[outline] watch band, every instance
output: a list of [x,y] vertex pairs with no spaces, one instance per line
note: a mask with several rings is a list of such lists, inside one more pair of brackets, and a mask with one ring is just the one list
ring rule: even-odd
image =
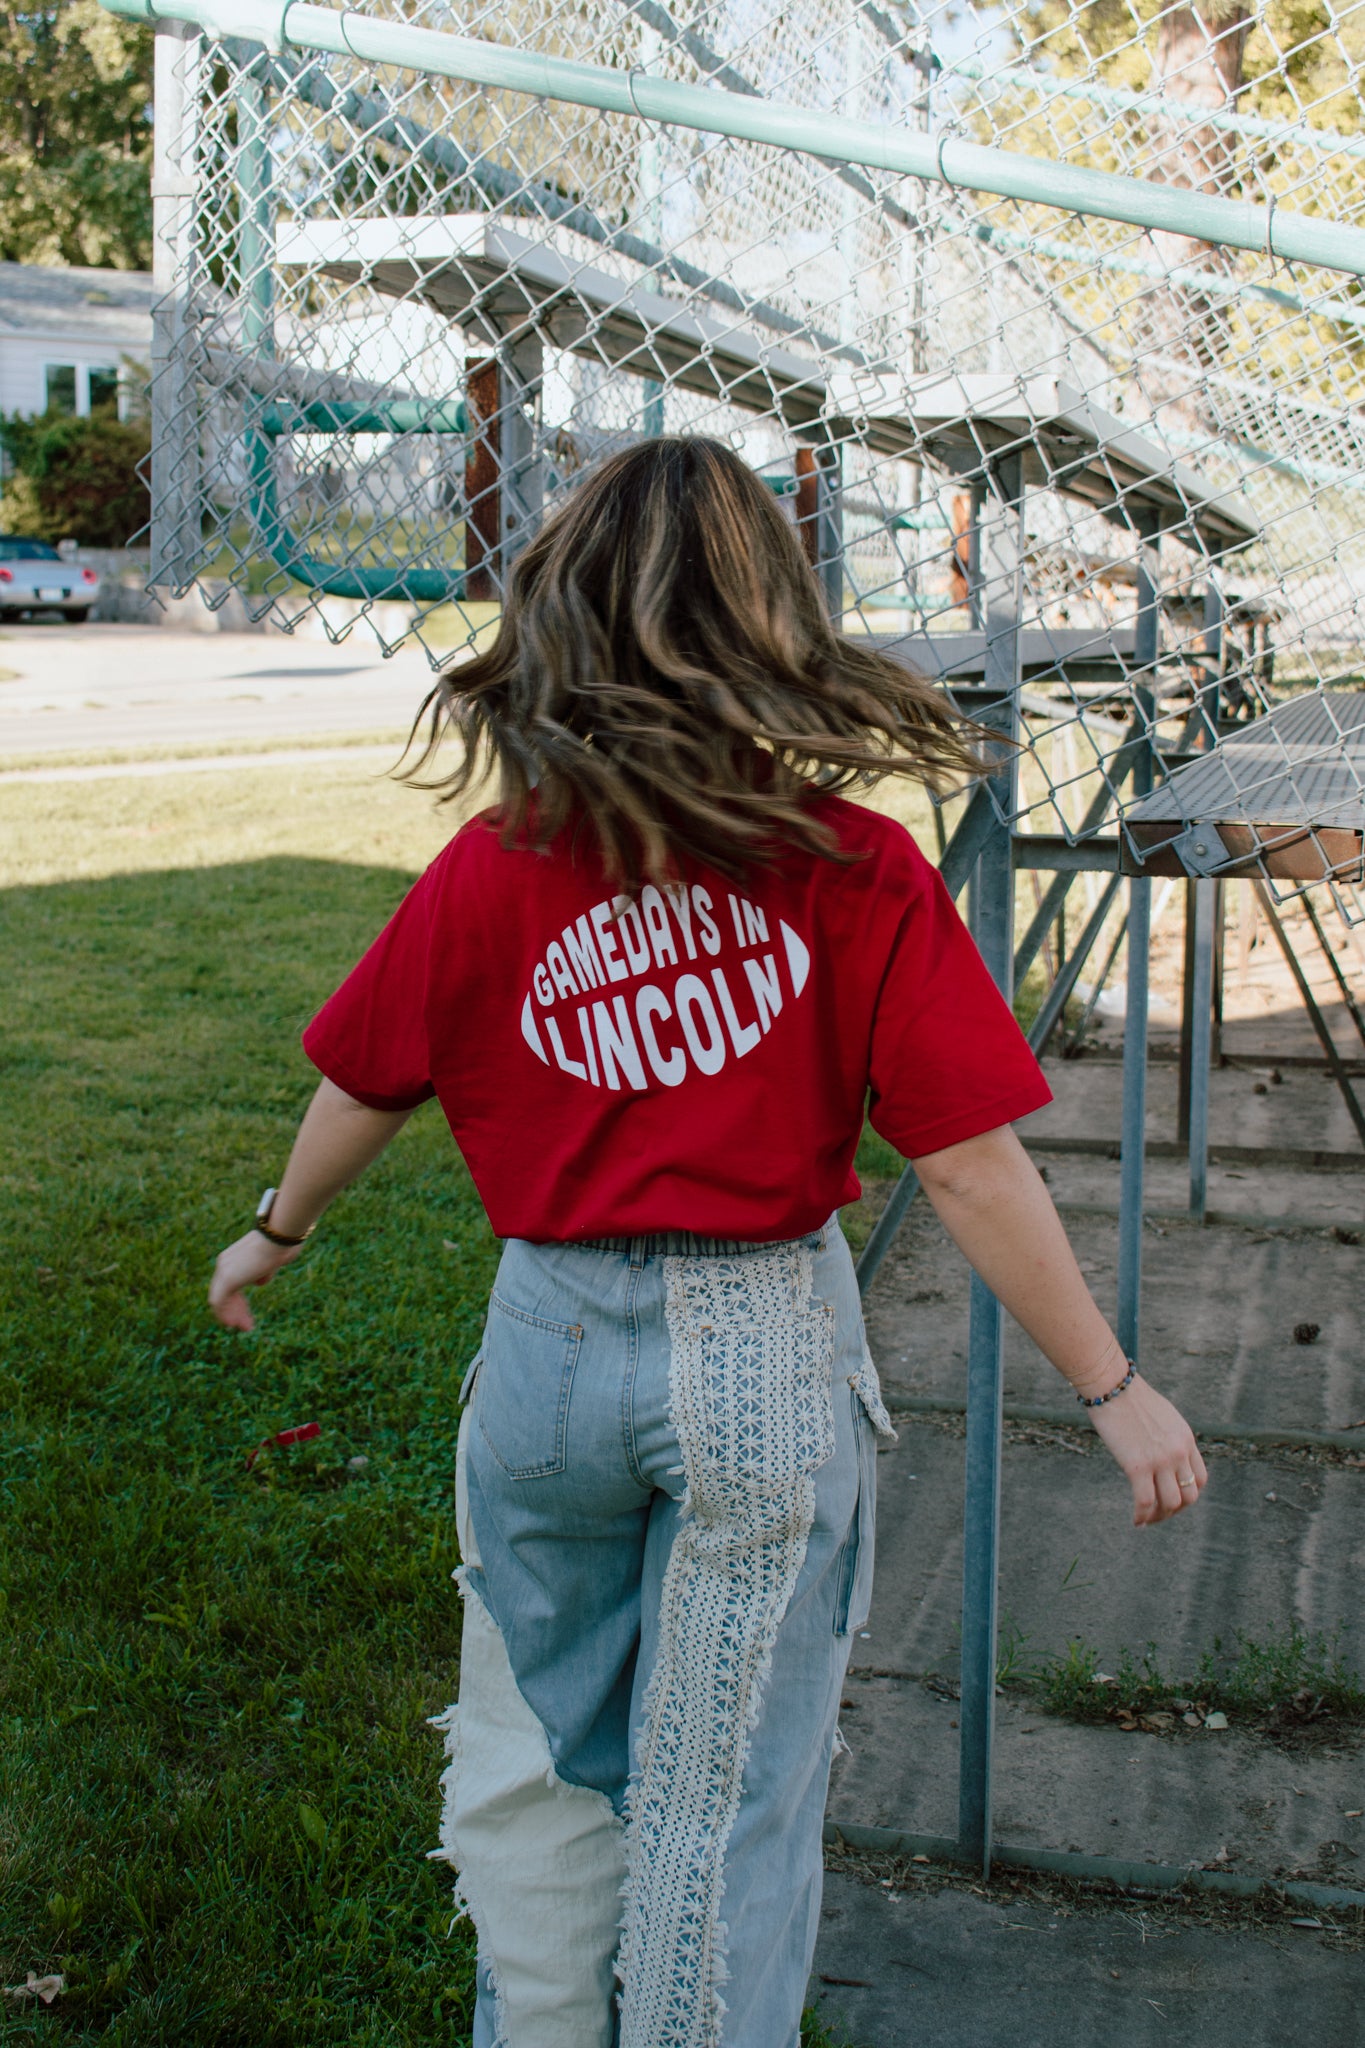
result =
[[258,1203],[253,1228],[272,1243],[285,1248],[295,1248],[305,1243],[316,1226],[312,1224],[302,1236],[287,1235],[269,1227],[269,1219],[278,1191],[275,1187],[268,1187]]

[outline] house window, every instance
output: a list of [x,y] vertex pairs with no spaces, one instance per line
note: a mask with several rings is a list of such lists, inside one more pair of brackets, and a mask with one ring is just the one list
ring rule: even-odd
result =
[[88,375],[89,411],[92,415],[98,413],[117,416],[119,397],[119,375],[116,368],[101,366],[89,368]]
[[73,414],[78,411],[77,370],[75,365],[65,364],[49,364],[45,366],[46,390],[46,409],[50,412]]
[[93,365],[45,364],[46,411],[84,416],[93,412],[117,416],[120,396],[120,379],[117,365]]

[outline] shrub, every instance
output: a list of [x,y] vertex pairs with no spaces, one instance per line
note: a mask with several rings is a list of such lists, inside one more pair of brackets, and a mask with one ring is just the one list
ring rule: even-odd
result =
[[50,413],[38,416],[13,415],[0,419],[0,445],[15,472],[0,493],[0,529],[53,543],[68,538],[95,547],[126,547],[150,518],[150,493],[140,469],[151,443],[145,422],[119,420],[105,413],[89,417]]

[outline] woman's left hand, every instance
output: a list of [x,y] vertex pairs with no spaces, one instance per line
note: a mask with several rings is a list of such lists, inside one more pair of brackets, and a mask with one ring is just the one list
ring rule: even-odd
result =
[[1179,1410],[1136,1372],[1130,1386],[1112,1402],[1087,1409],[1088,1418],[1131,1484],[1134,1526],[1157,1524],[1194,1505],[1208,1481],[1208,1472],[1192,1431]]
[[267,1284],[282,1267],[298,1256],[301,1246],[287,1247],[277,1246],[253,1229],[219,1253],[208,1297],[209,1305],[217,1320],[226,1328],[249,1332],[256,1326],[243,1290]]

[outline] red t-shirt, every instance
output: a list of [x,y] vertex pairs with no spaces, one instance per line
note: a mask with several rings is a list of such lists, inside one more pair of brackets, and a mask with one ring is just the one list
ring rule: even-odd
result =
[[900,824],[838,799],[813,796],[812,808],[861,859],[848,867],[795,849],[741,886],[698,866],[673,888],[646,887],[619,917],[587,834],[540,852],[503,848],[486,816],[469,822],[423,874],[364,957],[303,1033],[306,1054],[326,1076],[365,1105],[398,1110],[437,1095],[498,1235],[549,1242],[677,1229],[765,1242],[805,1234],[861,1192],[852,1164],[864,1117],[906,1157],[928,1154],[1026,1115],[1050,1101],[1050,1090],[938,875]]

